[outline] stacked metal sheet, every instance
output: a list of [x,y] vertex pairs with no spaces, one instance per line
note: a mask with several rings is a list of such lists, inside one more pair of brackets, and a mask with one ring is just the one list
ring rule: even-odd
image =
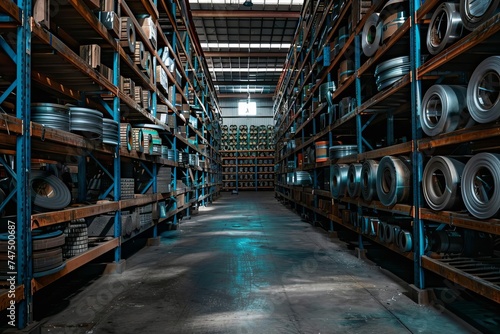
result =
[[67,107],[62,105],[47,103],[36,103],[31,105],[31,119],[32,121],[46,126],[47,127],[61,130],[70,132],[70,109]]

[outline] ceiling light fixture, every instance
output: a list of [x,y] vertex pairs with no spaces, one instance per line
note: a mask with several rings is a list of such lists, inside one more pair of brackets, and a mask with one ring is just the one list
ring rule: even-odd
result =
[[244,1],[243,6],[248,7],[252,7],[253,5],[252,0],[245,0],[245,3]]

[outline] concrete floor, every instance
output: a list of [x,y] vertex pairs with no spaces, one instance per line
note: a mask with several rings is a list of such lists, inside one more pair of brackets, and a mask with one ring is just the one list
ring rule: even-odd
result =
[[70,300],[65,310],[47,320],[42,329],[48,333],[302,333],[453,333],[468,333],[472,331],[435,309],[415,304],[403,294],[405,289],[385,275],[376,267],[354,257],[344,244],[329,239],[325,233],[300,220],[298,216],[277,202],[272,192],[227,194],[189,220],[183,220],[178,230],[163,233],[160,246],[145,248],[127,260],[127,270],[124,274],[103,276]]

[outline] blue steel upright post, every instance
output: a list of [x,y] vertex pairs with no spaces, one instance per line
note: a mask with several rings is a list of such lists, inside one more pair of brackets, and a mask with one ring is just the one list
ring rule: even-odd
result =
[[[118,138],[118,144],[115,148],[115,153],[113,159],[113,175],[114,187],[113,191],[114,195],[114,201],[119,201],[121,194],[121,181],[120,158],[120,138]],[[120,60],[118,51],[113,51],[113,84],[117,87],[119,87],[120,73]],[[121,238],[122,231],[121,230],[121,210],[116,210],[115,215],[114,234],[115,238]],[[114,96],[113,101],[113,120],[119,124],[120,122],[120,101],[118,96]],[[114,259],[117,264],[121,261],[121,242],[115,250]]]

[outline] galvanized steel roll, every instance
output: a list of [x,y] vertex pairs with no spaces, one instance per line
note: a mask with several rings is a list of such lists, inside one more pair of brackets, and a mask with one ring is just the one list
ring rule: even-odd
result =
[[386,231],[386,227],[387,223],[383,222],[379,222],[378,227],[377,234],[380,242],[385,243],[386,241],[386,234],[385,236]]
[[109,119],[103,119],[103,143],[117,146],[119,143],[120,138],[119,127],[119,123],[113,120]]
[[359,197],[361,193],[361,177],[362,167],[363,165],[358,163],[354,163],[349,166],[347,180],[347,190],[350,197],[353,198]]
[[461,188],[462,198],[467,209],[474,217],[481,219],[487,219],[498,216],[500,209],[500,154],[488,153],[478,153],[468,161],[463,171],[461,182]]
[[381,159],[377,171],[377,192],[380,202],[384,205],[390,207],[398,203],[402,203],[408,199],[410,195],[410,170],[407,164],[408,162],[406,158],[389,156],[386,156]]
[[402,253],[403,252],[408,252],[412,251],[413,247],[413,238],[411,233],[407,231],[403,230],[401,230],[397,236],[398,240],[398,245]]
[[422,186],[424,198],[431,209],[436,210],[447,210],[456,209],[460,207],[462,203],[460,185],[462,175],[465,164],[457,160],[443,156],[435,156],[429,160],[423,172],[422,181]]
[[337,199],[341,197],[345,196],[346,189],[347,185],[347,178],[349,167],[349,165],[345,164],[333,164],[330,169],[330,190],[333,198]]
[[129,153],[132,149],[134,143],[133,136],[132,128],[130,124],[128,123],[121,123],[120,126],[120,141],[121,145],[126,147]]
[[432,136],[453,131],[462,126],[469,127],[474,124],[467,112],[467,90],[465,87],[452,85],[434,85],[429,88],[424,96],[422,103],[422,111],[420,114],[420,118],[422,129],[427,135]]
[[391,86],[405,76],[410,71],[411,67],[410,60],[408,56],[404,56],[400,57],[397,57],[383,62],[376,66],[375,72],[374,77],[375,75],[378,90],[381,91],[386,88]]
[[294,185],[301,186],[308,186],[312,185],[312,179],[310,173],[305,171],[297,171],[295,172],[294,173]]
[[320,86],[319,93],[319,101],[320,103],[327,102],[329,106],[333,106],[333,93],[335,92],[336,88],[335,82],[331,81],[325,83]]
[[370,57],[375,54],[379,47],[382,36],[382,25],[379,21],[379,13],[372,13],[365,23],[362,33],[362,39],[361,41],[363,53],[368,57]]
[[459,3],[445,2],[440,5],[435,11],[432,16],[427,34],[427,40],[426,42],[428,51],[434,55],[442,51],[447,45],[451,44],[460,39],[463,33],[463,24],[460,16]]
[[368,160],[363,163],[361,173],[361,193],[365,201],[371,202],[373,200],[378,198],[376,189],[377,177],[378,162],[374,160]]
[[61,130],[69,132],[70,130],[70,109],[63,105],[47,103],[35,103],[31,105],[31,120],[36,123],[38,123],[50,128]]
[[471,116],[477,123],[486,123],[494,121],[500,118],[500,56],[491,56],[480,63],[478,67],[474,71],[469,81],[467,92],[467,105]]
[[478,27],[498,12],[498,8],[500,3],[500,0],[484,0],[480,1],[474,0],[460,0],[460,13],[463,24],[465,28],[471,31],[475,30]]
[[86,108],[78,107],[70,107],[70,131],[81,134],[90,139],[101,139],[103,134],[103,114],[96,110]]
[[337,160],[344,157],[358,153],[357,146],[355,145],[339,145],[335,146],[331,146],[329,149],[329,156],[331,160]]

